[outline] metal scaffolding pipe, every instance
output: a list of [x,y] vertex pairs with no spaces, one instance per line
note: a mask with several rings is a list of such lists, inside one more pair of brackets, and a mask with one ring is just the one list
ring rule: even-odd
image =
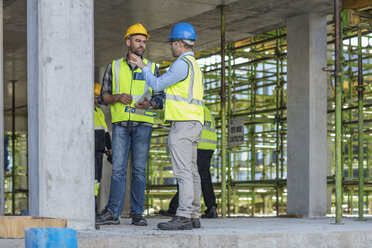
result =
[[15,80],[13,80],[12,83],[12,214],[15,215],[15,196],[16,192],[15,183],[16,174],[15,157],[15,138],[16,140],[15,133]]
[[364,172],[363,159],[364,161],[363,144],[363,93],[364,89],[363,85],[362,62],[362,57],[361,30],[362,29],[358,28],[358,85],[357,89],[358,93],[358,182],[359,180],[358,189],[358,210],[359,220],[363,220],[364,208],[364,203],[363,199],[364,195]]
[[[252,125],[250,129],[251,150],[251,155],[250,159],[251,163],[250,162],[251,168],[251,180],[255,180],[256,167],[256,158],[255,160],[256,155],[256,151],[255,147],[256,143],[255,136],[255,125]],[[251,111],[254,112],[256,107],[256,83],[254,79],[256,78],[256,73],[257,65],[255,64],[251,64],[252,71],[251,72],[251,80],[252,78],[251,85],[251,95],[250,93],[251,99]],[[252,215],[253,217],[255,214],[255,189],[256,188],[252,187],[251,195]],[[255,115],[253,114],[250,119],[252,123],[255,119]]]
[[221,202],[222,218],[226,218],[226,202],[227,204],[226,197],[226,149],[227,145],[226,136],[226,92],[225,71],[225,11],[226,5],[220,5],[219,7],[221,10],[221,91],[220,95],[221,101],[221,137],[222,141],[221,156],[221,185],[222,189]]
[[[276,172],[276,179],[280,178],[279,173],[279,169],[280,163],[279,165],[280,149],[280,118],[282,117],[279,110],[280,105],[279,98],[280,100],[281,86],[281,80],[280,76],[281,70],[280,63],[278,54],[280,54],[280,45],[282,44],[279,44],[280,40],[276,40],[276,47],[275,51],[277,55],[276,58],[276,110],[277,108],[276,115],[276,129],[276,143],[275,156],[276,160],[275,164]],[[279,187],[277,187],[276,190],[276,215],[279,216]],[[280,30],[277,30],[277,36],[281,35],[280,34]]]
[[336,173],[336,223],[341,225],[342,209],[342,173],[341,166],[342,168],[341,159],[341,148],[342,150],[341,143],[342,138],[341,135],[342,124],[341,121],[341,110],[342,106],[341,97],[342,91],[341,93],[340,73],[341,75],[340,68],[340,15],[341,5],[339,0],[334,0],[334,6],[335,40],[335,69],[336,105],[336,112],[335,116],[336,122],[336,144],[335,161],[336,167],[335,171]]
[[[227,53],[228,51],[228,111],[228,119],[231,119],[232,113],[232,97],[231,93],[232,83],[232,72],[231,59],[232,55],[231,53],[232,43],[229,43]],[[234,154],[234,167],[235,165],[235,149],[229,146],[228,149],[228,153],[229,155],[228,164],[227,187],[228,187],[227,194],[227,209],[228,215],[230,218],[231,200],[231,195],[232,191],[231,184],[232,179],[231,178],[231,154]]]
[[[353,138],[351,134],[348,140],[348,177],[352,177],[352,172],[353,174],[352,167],[352,160],[353,142]],[[353,90],[352,84],[353,78],[352,69],[350,66],[348,70],[349,82],[349,93],[348,95],[349,99],[352,99],[352,88]],[[349,213],[352,213],[352,190],[348,190],[348,209]],[[349,111],[349,116],[348,114],[349,121],[352,121],[352,111]],[[349,128],[349,133],[353,133],[353,129],[350,125]],[[349,49],[352,49],[350,48],[351,44],[349,44]],[[348,106],[351,106],[351,102],[350,105]]]

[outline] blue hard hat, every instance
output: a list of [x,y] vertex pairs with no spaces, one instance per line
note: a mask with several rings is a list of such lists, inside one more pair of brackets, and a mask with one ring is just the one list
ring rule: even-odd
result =
[[167,39],[170,40],[177,39],[181,39],[196,40],[197,39],[195,31],[192,25],[191,25],[187,23],[178,23],[174,25],[169,38]]

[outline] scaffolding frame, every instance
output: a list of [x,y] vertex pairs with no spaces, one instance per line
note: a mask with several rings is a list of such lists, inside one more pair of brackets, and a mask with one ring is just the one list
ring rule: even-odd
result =
[[[218,146],[213,158],[211,171],[219,207],[223,217],[236,215],[263,216],[278,216],[286,213],[286,71],[286,28],[282,28],[240,41],[230,42],[224,45],[225,49],[216,48],[196,54],[197,60],[205,75],[205,102],[215,116],[218,139]],[[332,176],[327,177],[327,182],[333,193],[330,213],[335,213],[339,205],[342,211],[341,215],[347,213],[350,207],[343,207],[345,200],[348,206],[355,205],[355,192],[358,192],[358,208],[359,220],[364,213],[371,213],[370,202],[370,195],[372,183],[370,175],[371,138],[372,134],[370,126],[372,114],[362,110],[371,106],[372,90],[370,84],[354,85],[358,66],[365,83],[371,81],[372,62],[369,47],[356,47],[351,44],[352,39],[367,37],[372,40],[370,33],[365,27],[341,28],[340,56],[341,60],[340,74],[341,109],[336,109],[337,86],[332,88],[332,96],[328,100],[330,107],[327,114],[331,116],[328,126],[328,136],[334,143],[337,136],[341,139],[341,147],[356,145],[365,149],[359,149],[357,156],[351,150],[341,149],[340,186],[336,184],[336,161],[332,165]],[[160,146],[166,157],[166,133],[157,126],[153,131],[156,139],[163,138],[163,143],[152,142],[149,160],[151,167],[152,179],[147,186],[147,195],[155,205],[146,200],[148,213],[155,212],[160,209],[167,208],[168,199],[172,197],[176,189],[172,183],[163,185],[154,184],[153,176],[159,175],[159,182],[164,182],[164,175],[168,181],[172,178],[170,159],[165,157],[156,162],[153,147],[159,151]],[[222,141],[229,135],[227,131],[222,132],[222,127],[226,127],[224,116],[228,119],[243,117],[245,126],[245,143],[237,147],[231,147]],[[328,32],[328,47],[329,55],[328,68],[334,72],[335,38],[334,33]],[[359,177],[350,176],[356,168],[350,159],[358,157]],[[358,141],[349,136],[350,132],[354,134],[358,126],[359,138],[364,132],[364,137]],[[223,40],[224,20],[223,7],[221,7],[221,40]],[[336,127],[334,114],[341,116],[341,127]],[[329,15],[328,30],[334,30],[334,22]],[[227,76],[225,91],[222,86],[224,72]],[[329,73],[329,83],[333,80],[336,74]],[[165,69],[169,62],[161,64],[161,69]],[[335,195],[340,193],[340,203]],[[226,101],[221,97],[226,93]],[[351,45],[344,46],[347,40]],[[343,170],[348,176],[343,177]],[[359,62],[363,60],[363,67]],[[344,78],[348,80],[345,85]],[[366,171],[364,177],[362,171]],[[160,204],[156,204],[157,198]],[[227,105],[227,109],[222,108]]]

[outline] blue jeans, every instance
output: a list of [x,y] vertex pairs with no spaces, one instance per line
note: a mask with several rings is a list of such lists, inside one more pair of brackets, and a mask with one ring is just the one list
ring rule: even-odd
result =
[[120,217],[124,204],[126,185],[126,175],[129,153],[131,150],[132,160],[132,172],[131,195],[131,214],[142,214],[145,201],[146,171],[146,165],[152,131],[152,127],[140,125],[141,126],[132,126],[124,127],[114,124],[113,127],[112,144],[113,162],[109,200],[106,209],[110,211],[115,217]]

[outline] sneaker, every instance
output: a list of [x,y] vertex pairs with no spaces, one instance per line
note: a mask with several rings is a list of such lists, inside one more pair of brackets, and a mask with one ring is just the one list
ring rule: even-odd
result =
[[159,214],[165,216],[174,217],[175,215],[175,213],[168,212],[170,211],[168,210],[159,210]]
[[132,217],[132,224],[138,226],[147,226],[147,222],[145,218],[140,214],[133,214]]
[[100,214],[96,216],[95,221],[96,225],[107,225],[111,224],[116,225],[120,224],[120,219],[111,214],[111,212],[106,209],[104,209]]
[[193,228],[200,228],[201,226],[201,224],[199,218],[191,218],[191,220]]
[[201,218],[218,218],[218,213],[217,215],[216,207],[214,206],[210,208],[205,211],[205,214],[202,214]]
[[157,226],[159,229],[164,230],[192,230],[193,228],[192,221],[191,223],[191,218],[182,217],[178,216],[175,216],[173,219],[168,222],[159,223]]

